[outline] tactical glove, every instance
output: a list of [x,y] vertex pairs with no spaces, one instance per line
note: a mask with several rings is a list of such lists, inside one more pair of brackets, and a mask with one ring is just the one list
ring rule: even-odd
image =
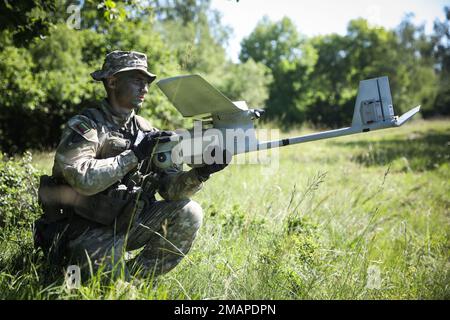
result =
[[223,159],[222,163],[217,163],[215,162],[211,164],[198,167],[193,170],[195,170],[200,181],[205,181],[209,178],[211,174],[218,172],[226,168],[231,161],[232,155],[228,151],[224,150],[223,153]]
[[148,132],[137,138],[134,144],[131,149],[134,153],[140,162],[144,160],[148,159],[152,156],[155,146],[159,143],[164,143],[170,141],[170,136],[174,133],[170,131],[156,131],[154,132]]

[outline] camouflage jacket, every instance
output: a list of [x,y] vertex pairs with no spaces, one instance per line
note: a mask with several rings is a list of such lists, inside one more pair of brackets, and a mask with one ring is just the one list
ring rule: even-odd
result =
[[184,171],[178,166],[163,170],[159,169],[152,165],[151,161],[144,161],[140,163],[130,148],[133,143],[138,131],[152,131],[157,129],[152,127],[145,119],[132,112],[125,116],[115,113],[105,100],[98,109],[88,109],[70,119],[68,122],[56,151],[52,175],[56,178],[62,179],[81,195],[92,196],[104,192],[120,183],[130,173],[145,170],[156,175],[158,182],[154,192],[158,192],[165,200],[180,200],[188,198],[201,189],[202,184],[194,170]]

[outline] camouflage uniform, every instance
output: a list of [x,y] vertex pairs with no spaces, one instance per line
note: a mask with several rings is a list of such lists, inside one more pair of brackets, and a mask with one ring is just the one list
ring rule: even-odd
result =
[[[102,263],[110,270],[126,251],[143,248],[139,255],[134,259],[135,265],[143,271],[157,275],[168,271],[178,264],[188,252],[202,222],[202,208],[188,198],[201,189],[202,183],[194,170],[183,171],[180,166],[162,170],[153,165],[151,159],[140,162],[130,148],[139,131],[146,132],[156,130],[143,118],[132,112],[126,115],[116,113],[106,100],[97,108],[87,110],[69,120],[56,151],[52,176],[68,184],[75,192],[75,196],[63,196],[65,203],[71,205],[74,211],[67,228],[68,237],[67,252],[73,262],[87,268],[90,259],[94,270]],[[97,80],[121,71],[137,69],[145,72],[153,80],[155,76],[146,70],[146,56],[135,52],[112,52],[113,59],[108,60],[108,55],[102,70],[94,72],[92,76]],[[163,197],[164,201],[156,201],[155,196],[156,191]],[[84,201],[84,205],[79,205],[79,197],[93,201]]]

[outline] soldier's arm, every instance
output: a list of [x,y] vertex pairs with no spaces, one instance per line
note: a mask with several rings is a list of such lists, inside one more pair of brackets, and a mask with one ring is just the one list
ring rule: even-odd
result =
[[100,143],[98,137],[95,123],[88,118],[83,116],[76,116],[70,120],[67,127],[63,133],[62,139],[56,151],[54,171],[59,170],[66,181],[78,192],[84,195],[93,195],[106,189],[124,177],[129,171],[137,166],[138,162],[137,158],[131,150],[127,150],[114,157],[103,159],[97,159],[96,156]]
[[183,171],[181,166],[174,166],[170,168],[163,171],[161,175],[161,179],[159,189],[159,194],[166,200],[181,200],[188,199],[202,188],[203,183],[199,179],[197,174],[195,170],[191,169],[190,171]]

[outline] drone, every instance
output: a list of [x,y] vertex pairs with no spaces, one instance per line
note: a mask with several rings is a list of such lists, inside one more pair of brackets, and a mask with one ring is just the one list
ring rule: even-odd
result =
[[185,75],[162,79],[157,82],[158,86],[183,117],[198,119],[199,127],[184,131],[185,134],[176,134],[172,137],[170,142],[158,144],[154,152],[153,163],[160,168],[166,168],[177,162],[194,166],[203,162],[206,149],[225,150],[233,155],[246,153],[314,141],[396,127],[400,127],[420,111],[420,105],[400,116],[395,117],[388,77],[385,76],[361,81],[355,104],[352,122],[350,127],[309,134],[295,137],[269,141],[261,141],[257,139],[254,121],[260,118],[265,111],[258,109],[250,109],[244,101],[232,101],[212,85],[199,75]]

